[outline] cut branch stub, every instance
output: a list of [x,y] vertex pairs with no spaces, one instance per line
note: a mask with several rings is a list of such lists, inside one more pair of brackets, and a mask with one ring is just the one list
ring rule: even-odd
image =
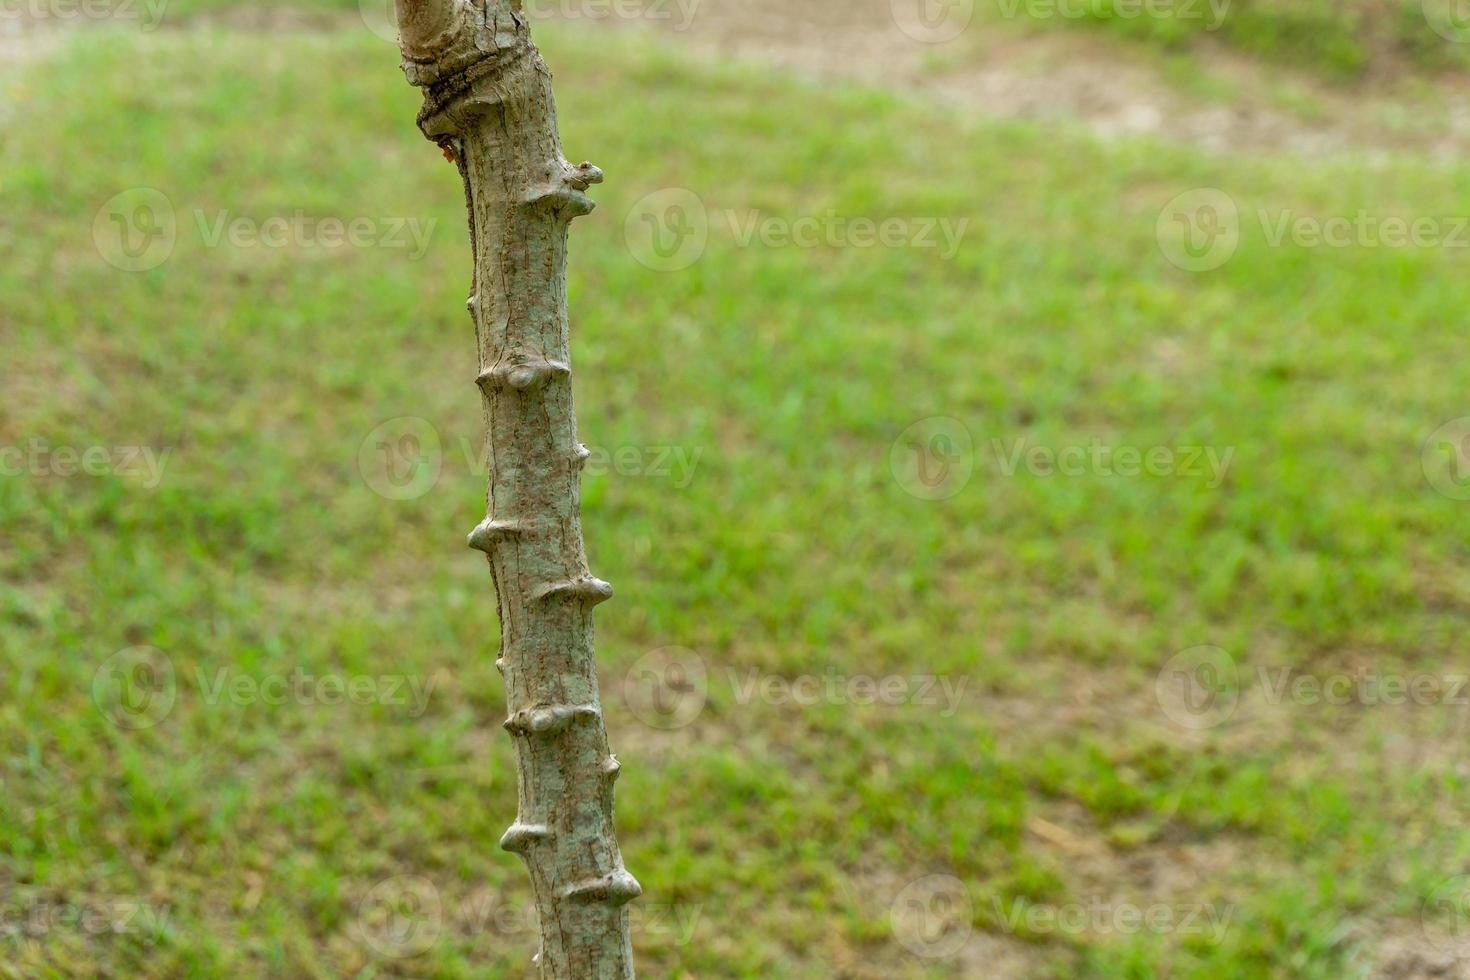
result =
[[458,4],[447,0],[395,0],[395,10],[401,48],[405,57],[417,60],[430,60],[451,45],[457,25]]
[[571,374],[570,366],[563,361],[550,359],[539,353],[523,351],[509,353],[505,359],[494,367],[481,373],[476,380],[481,387],[501,385],[520,390],[538,387],[554,376]]
[[559,141],[549,73],[530,39],[527,22],[515,0],[488,0],[483,8],[458,0],[398,0],[405,74],[425,92],[419,128],[457,164],[463,177],[474,253],[473,282],[467,307],[475,324],[479,353],[478,383],[488,429],[490,489],[486,517],[469,535],[469,546],[486,554],[499,597],[500,659],[518,768],[519,813],[500,841],[503,849],[522,855],[533,882],[541,933],[541,975],[558,980],[618,980],[634,976],[626,904],[642,890],[623,865],[613,828],[613,786],[619,766],[608,748],[593,653],[592,607],[612,596],[612,587],[591,574],[583,547],[578,479],[589,452],[578,441],[572,394],[566,294],[567,231],[570,221],[595,207],[586,190],[604,178],[597,166],[567,162]]
[[478,525],[468,536],[468,543],[470,547],[491,555],[493,544],[507,536],[519,533],[521,529],[519,525],[513,522],[505,521],[499,521],[487,518]]

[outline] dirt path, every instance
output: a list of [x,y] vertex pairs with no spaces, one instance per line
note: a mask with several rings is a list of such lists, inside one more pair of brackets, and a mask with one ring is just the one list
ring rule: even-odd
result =
[[27,18],[0,16],[0,75],[8,73],[23,61],[33,58],[47,50],[52,39],[51,32],[39,28],[34,21]]
[[[914,15],[921,0],[702,0],[629,0],[623,7],[642,16],[609,16],[618,4],[569,3],[564,0],[526,0],[532,14],[582,22],[590,28],[654,30],[693,52],[767,63],[817,79],[851,79],[943,99],[980,117],[1075,121],[1105,138],[1148,134],[1220,150],[1311,155],[1407,151],[1450,159],[1470,155],[1470,82],[1446,79],[1399,93],[1366,83],[1357,88],[1337,87],[1220,52],[1195,59],[1189,79],[1144,48],[1086,29],[1030,29],[973,15],[956,37],[934,43]],[[936,29],[941,39],[962,25],[957,21]],[[1214,99],[1197,93],[1206,90],[1225,94]]]
[[[1408,152],[1446,160],[1470,158],[1470,78],[1406,79],[1394,88],[1379,82],[1340,87],[1221,52],[1192,57],[1183,69],[1151,51],[1095,30],[1030,27],[985,16],[967,0],[831,0],[522,0],[532,17],[574,22],[591,30],[646,30],[695,55],[763,63],[818,80],[850,80],[947,102],[974,118],[1025,119],[1081,125],[1102,138],[1153,136],[1220,151],[1311,156]],[[248,30],[277,29],[281,22],[310,29],[362,29],[361,16],[311,10],[305,3],[300,9],[230,10],[214,19]],[[41,24],[23,17],[0,17],[0,76],[51,47],[68,24]],[[931,12],[959,17],[930,30],[917,18],[921,3]],[[186,27],[200,19],[164,20],[163,28]]]

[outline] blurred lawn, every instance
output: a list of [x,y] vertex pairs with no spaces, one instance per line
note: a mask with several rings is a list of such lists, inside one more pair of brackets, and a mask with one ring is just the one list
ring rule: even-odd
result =
[[1341,80],[1425,70],[1464,69],[1470,65],[1470,27],[1454,0],[987,0],[979,8],[1006,18],[1014,8],[1038,24],[1100,27],[1168,50],[1206,52],[1212,44],[1221,49]]
[[[583,441],[600,448],[675,446],[701,456],[687,487],[660,476],[588,475],[583,502],[593,569],[620,590],[597,614],[609,729],[622,758],[619,834],[648,906],[697,915],[692,943],[643,919],[637,938],[644,976],[985,977],[989,949],[1028,963],[1028,976],[1338,978],[1365,974],[1384,935],[1417,937],[1421,904],[1469,856],[1462,733],[1445,711],[1270,710],[1250,682],[1233,724],[1198,736],[1172,729],[1154,701],[1156,671],[1178,650],[1213,643],[1252,669],[1435,671],[1463,664],[1467,509],[1426,485],[1419,448],[1442,421],[1468,414],[1462,337],[1470,284],[1453,249],[1271,247],[1254,213],[1470,215],[1470,168],[1418,162],[1244,162],[1146,142],[1102,146],[1053,127],[969,123],[886,96],[683,62],[640,41],[544,29],[570,155],[606,169],[599,210],[573,228],[572,312]],[[0,146],[0,445],[172,447],[163,479],[21,474],[0,481],[0,663],[11,686],[0,707],[0,891],[19,906],[128,900],[170,910],[161,928],[110,935],[74,928],[1,937],[5,976],[521,976],[535,940],[525,928],[488,929],[466,909],[525,908],[524,868],[495,844],[516,809],[489,576],[462,541],[483,512],[480,436],[459,179],[411,124],[418,104],[387,43],[350,27],[341,31],[86,33],[2,82],[14,112]],[[623,219],[647,193],[692,188],[711,212],[971,219],[960,250],[743,246],[720,226],[690,269],[655,273],[629,254]],[[195,214],[411,217],[436,225],[422,261],[402,249],[209,247]],[[1006,475],[991,440],[1047,445],[1210,446],[1235,450],[1227,478]],[[422,718],[395,706],[209,705],[193,678],[235,674],[411,675],[437,685]],[[1204,901],[1233,909],[1223,941],[1179,933],[1009,933],[1003,912],[1017,902],[1088,903],[1101,892],[1116,901]],[[939,675],[967,685],[963,708],[743,704],[738,682],[748,674]],[[1226,188],[1245,216],[1239,253],[1219,270],[1191,275],[1166,262],[1154,238],[1161,207],[1191,187]],[[359,911],[375,884],[405,873],[431,880],[448,911],[437,944],[415,959],[383,958],[359,938]],[[958,418],[974,436],[974,479],[951,500],[917,500],[889,472],[890,447],[910,424],[934,415]],[[915,957],[896,940],[889,914],[907,882],[937,872],[966,882],[976,934],[958,960]],[[94,216],[120,190],[154,187],[180,217],[173,258],[140,274],[110,267],[93,244]],[[649,651],[674,644],[697,651],[709,667],[709,704],[689,728],[663,732],[629,710],[623,680]],[[153,728],[121,730],[92,701],[94,677],[113,652],[140,644],[165,650],[179,678],[175,709]],[[376,494],[359,473],[358,453],[382,421],[426,418],[443,444],[443,474],[432,492],[400,502]]]

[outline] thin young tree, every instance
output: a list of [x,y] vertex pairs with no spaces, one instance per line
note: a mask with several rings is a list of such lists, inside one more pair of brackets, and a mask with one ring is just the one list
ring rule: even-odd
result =
[[488,516],[469,534],[469,545],[487,554],[497,593],[501,633],[499,666],[507,685],[508,721],[517,756],[519,809],[500,846],[523,857],[531,875],[539,918],[541,975],[556,980],[633,977],[627,905],[642,889],[624,867],[613,827],[614,787],[620,764],[609,751],[594,662],[592,611],[613,589],[589,572],[580,522],[580,473],[589,451],[579,443],[573,407],[567,307],[567,240],[570,221],[595,207],[585,191],[604,177],[590,162],[573,166],[562,155],[549,70],[533,43],[520,0],[395,0],[405,73],[425,94],[418,127],[458,165],[463,180],[474,256],[473,281],[468,303],[479,345],[478,377],[489,444]]

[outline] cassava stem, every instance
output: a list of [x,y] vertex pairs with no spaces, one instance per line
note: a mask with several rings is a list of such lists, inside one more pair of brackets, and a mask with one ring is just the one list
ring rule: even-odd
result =
[[620,765],[609,751],[594,662],[592,610],[613,591],[589,572],[580,525],[579,480],[587,450],[579,442],[573,408],[566,295],[567,237],[570,220],[594,209],[586,189],[603,178],[596,166],[568,164],[560,147],[550,75],[533,42],[519,0],[396,0],[405,73],[426,95],[418,126],[454,160],[463,176],[474,255],[474,278],[468,306],[476,327],[483,408],[489,446],[488,516],[469,536],[470,546],[487,554],[498,597],[501,638],[500,669],[507,685],[508,721],[517,756],[519,812],[500,844],[523,857],[533,882],[542,939],[538,960],[543,978],[574,980],[634,977],[627,905],[642,889],[623,864],[613,827],[614,787]]

